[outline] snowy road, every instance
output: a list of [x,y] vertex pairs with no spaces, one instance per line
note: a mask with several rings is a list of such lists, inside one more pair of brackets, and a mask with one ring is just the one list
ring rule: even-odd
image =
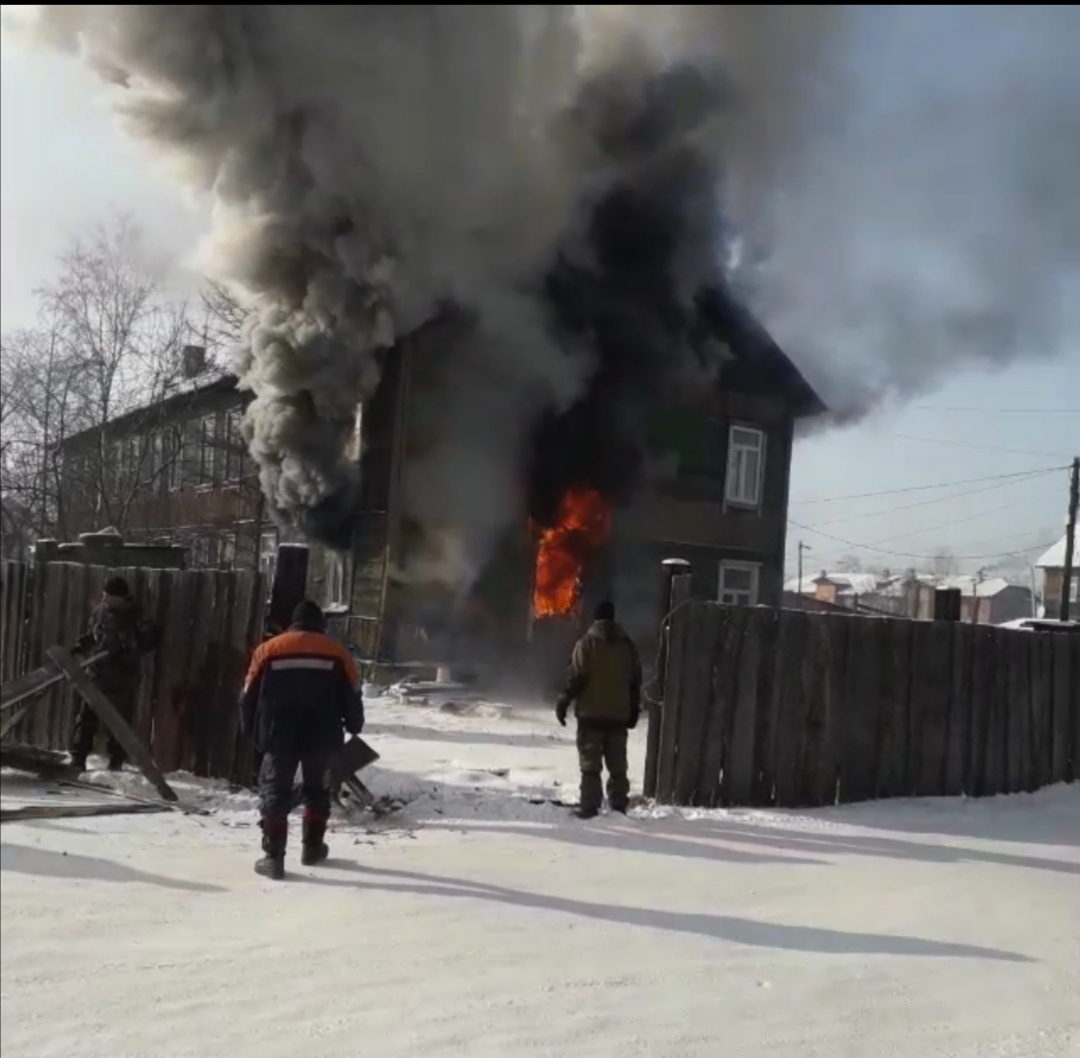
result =
[[471,717],[385,703],[372,711],[372,740],[395,769],[380,778],[421,795],[402,815],[409,828],[373,835],[342,828],[333,835],[333,864],[315,871],[290,863],[293,880],[278,886],[253,876],[254,820],[241,798],[218,798],[219,814],[201,824],[180,816],[123,817],[3,826],[0,1051],[11,1058],[250,1058],[426,1056],[796,1056],[928,1058],[1073,1058],[1080,1045],[1080,787],[988,802],[904,802],[807,813],[666,813],[582,823],[511,798],[516,787],[551,790],[574,775],[569,736],[537,717],[492,709]]

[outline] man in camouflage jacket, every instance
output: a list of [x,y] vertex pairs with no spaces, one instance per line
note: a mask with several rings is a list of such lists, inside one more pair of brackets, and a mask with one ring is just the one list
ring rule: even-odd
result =
[[623,813],[627,812],[630,789],[627,752],[628,730],[636,726],[640,714],[642,673],[637,647],[615,619],[614,605],[605,600],[597,606],[591,626],[574,647],[564,689],[556,707],[557,719],[564,727],[571,704],[575,705],[581,784],[579,817],[589,819],[598,815],[603,797],[602,772],[605,764],[608,772],[607,794],[611,810]]
[[[127,722],[133,722],[139,689],[141,655],[156,646],[154,629],[144,620],[140,607],[132,597],[127,584],[121,577],[113,576],[106,581],[102,597],[91,612],[87,631],[80,639],[76,650],[85,653],[107,652],[108,656],[92,666],[89,673],[98,686]],[[80,701],[74,720],[70,753],[72,766],[83,772],[98,731],[99,717],[85,701]],[[107,745],[109,770],[121,770],[126,757],[123,748],[110,733]]]

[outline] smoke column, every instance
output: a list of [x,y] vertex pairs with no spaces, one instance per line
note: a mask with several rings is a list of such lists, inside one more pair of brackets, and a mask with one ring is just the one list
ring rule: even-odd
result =
[[1053,350],[1076,331],[1075,275],[1080,244],[1080,123],[1077,8],[885,8],[613,5],[45,6],[37,13],[37,33],[77,53],[112,84],[128,128],[179,163],[183,180],[213,196],[209,268],[244,293],[255,307],[240,374],[256,396],[245,426],[275,513],[339,547],[347,541],[357,479],[344,454],[357,403],[378,386],[380,351],[454,306],[471,324],[433,332],[415,416],[432,443],[406,483],[406,506],[424,524],[456,526],[438,575],[454,579],[474,570],[498,530],[526,509],[541,517],[569,483],[594,484],[616,494],[632,488],[644,420],[657,395],[715,370],[715,354],[695,334],[695,298],[710,283],[735,283],[840,416],[857,417],[888,396],[914,394],[966,359],[995,362]]
[[744,279],[773,335],[796,359],[839,417],[858,419],[883,400],[899,401],[927,391],[962,366],[995,368],[1024,357],[1052,356],[1080,342],[1080,8],[1076,6],[913,6],[851,7],[832,53],[834,64],[808,95],[801,136],[785,159],[785,171],[772,186],[766,247]]

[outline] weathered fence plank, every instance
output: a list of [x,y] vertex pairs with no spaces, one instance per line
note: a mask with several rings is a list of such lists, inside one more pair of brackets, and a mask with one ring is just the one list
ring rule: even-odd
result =
[[885,643],[879,677],[880,709],[878,731],[877,797],[908,796],[907,775],[908,712],[910,695],[912,630],[915,622],[895,619],[884,619],[883,631]]
[[1073,731],[1076,709],[1071,703],[1080,695],[1080,671],[1076,674],[1074,683],[1071,672],[1071,659],[1065,635],[1055,635],[1051,677],[1053,716],[1051,730],[1051,782],[1062,782],[1075,781],[1080,776],[1074,766],[1073,743]]
[[680,715],[677,731],[678,746],[673,793],[674,802],[681,804],[698,804],[698,793],[708,715],[713,708],[712,692],[714,657],[721,634],[722,611],[717,607],[692,602],[688,608],[689,629],[687,633],[686,670],[681,688]]
[[830,720],[829,676],[833,646],[846,619],[842,616],[823,615],[824,620],[810,620],[807,626],[806,648],[801,668],[802,684],[803,736],[799,767],[798,792],[799,805],[814,806],[835,803],[836,781],[835,741]]
[[[674,606],[668,622],[668,647],[661,718],[660,755],[658,765],[656,800],[668,804],[672,798],[675,779],[675,768],[678,749],[678,735],[683,682],[687,672],[687,637],[690,623],[689,614],[691,603],[686,599],[682,599]],[[675,577],[673,584],[673,599],[684,590],[689,590],[689,577]]]
[[[774,804],[777,778],[774,732],[774,721],[772,713],[773,690],[777,681],[777,643],[780,632],[780,613],[776,610],[761,610],[755,623],[757,636],[754,648],[757,652],[757,699],[753,707],[757,714],[754,728],[753,787],[750,801],[736,801],[733,795],[728,799],[728,804]],[[742,651],[747,654],[752,649],[749,637],[744,637]],[[740,701],[739,710],[745,711],[751,708],[750,704],[744,705]],[[751,689],[747,686],[746,695],[751,695]],[[734,768],[734,763],[729,759],[729,767]],[[751,661],[743,663],[744,670]]]
[[1053,645],[1049,636],[1039,635],[1032,636],[1030,651],[1031,680],[1029,700],[1029,730],[1030,734],[1029,751],[1029,777],[1032,791],[1050,783],[1053,709],[1052,688],[1052,655]]
[[779,656],[790,660],[790,664],[785,661],[777,677],[774,689],[774,714],[776,746],[775,804],[784,807],[795,807],[799,805],[803,751],[805,740],[805,712],[803,704],[803,677],[799,660],[805,651],[809,625],[809,615],[799,611],[782,611],[779,619],[778,650]]
[[974,630],[972,625],[964,623],[951,623],[952,655],[951,680],[944,787],[944,795],[957,796],[970,791],[969,778],[970,758],[969,749],[972,727],[972,686],[974,643]]
[[881,618],[852,618],[849,630],[844,679],[845,689],[837,720],[840,730],[840,802],[868,801],[876,796],[879,711],[880,698],[878,684],[878,676],[882,662],[885,626]]
[[917,796],[937,796],[944,793],[949,719],[952,689],[952,622],[915,622],[912,632],[912,652],[906,784],[909,792]]
[[[718,682],[728,701],[726,743],[723,752],[723,775],[714,803],[747,805],[755,802],[756,764],[759,758],[757,744],[761,653],[771,634],[768,624],[775,621],[775,612],[767,609],[755,610],[736,608],[731,610],[725,650],[719,661]],[[715,757],[715,751],[710,750],[710,768]]]
[[1069,657],[1069,664],[1061,670],[1067,673],[1064,679],[1064,694],[1065,706],[1068,716],[1068,725],[1071,733],[1070,770],[1071,781],[1080,781],[1080,636],[1070,635],[1068,649],[1061,652]]
[[724,803],[732,723],[737,704],[737,670],[740,650],[750,611],[742,608],[730,607],[708,607],[715,615],[715,623],[706,627],[715,638],[715,645],[710,656],[710,666],[712,707],[708,710],[698,780],[698,803],[710,807]]
[[1031,774],[1031,747],[1030,716],[1032,687],[1031,654],[1035,636],[1029,633],[1020,635],[1004,635],[1002,647],[1009,662],[1008,697],[1006,707],[1006,749],[1008,780],[1009,792],[1020,792],[1033,790]]

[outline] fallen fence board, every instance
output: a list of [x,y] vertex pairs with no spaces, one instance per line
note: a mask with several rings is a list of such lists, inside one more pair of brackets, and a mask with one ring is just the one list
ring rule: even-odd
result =
[[70,681],[115,737],[130,758],[154,786],[164,800],[174,802],[179,799],[152,758],[149,751],[107,697],[78,665],[69,653],[62,647],[54,646],[47,651],[47,655],[64,671]]
[[0,808],[0,822],[15,822],[42,819],[51,819],[159,812],[167,810],[167,806],[135,802],[96,805],[30,805],[13,808]]
[[[58,671],[55,665],[50,664],[34,670],[4,684],[0,689],[0,711],[11,709],[28,698],[41,694],[62,682],[66,677],[62,671]],[[84,659],[76,659],[80,667],[84,669],[107,656],[106,652],[100,652]]]

